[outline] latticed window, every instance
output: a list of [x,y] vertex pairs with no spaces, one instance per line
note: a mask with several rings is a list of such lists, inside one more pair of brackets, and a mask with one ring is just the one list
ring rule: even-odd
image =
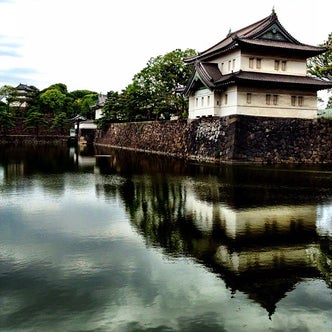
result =
[[298,106],[303,106],[303,98],[304,97],[300,96],[298,98]]
[[278,71],[280,66],[280,61],[279,60],[275,60],[274,65],[274,69]]
[[266,94],[266,104],[269,105],[270,105],[271,101],[271,95],[270,94]]
[[278,104],[278,95],[273,95],[273,104],[276,105]]
[[251,104],[252,94],[251,93],[247,93],[247,104]]

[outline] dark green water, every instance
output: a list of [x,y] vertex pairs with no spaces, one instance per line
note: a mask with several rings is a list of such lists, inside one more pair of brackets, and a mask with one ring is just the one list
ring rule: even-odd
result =
[[0,150],[0,331],[303,331],[332,331],[332,166],[301,167],[225,166],[205,165],[121,151],[103,150],[76,153],[74,149],[5,147]]

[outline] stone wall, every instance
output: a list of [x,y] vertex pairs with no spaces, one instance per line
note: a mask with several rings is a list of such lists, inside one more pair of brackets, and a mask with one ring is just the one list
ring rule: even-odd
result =
[[147,152],[156,153],[182,157],[186,157],[187,153],[187,147],[186,140],[188,128],[186,121],[157,121],[153,122],[142,122],[120,123],[114,123],[110,124],[109,129],[105,132],[97,132],[95,142],[96,144],[128,149]]
[[235,160],[274,163],[317,163],[332,162],[332,121],[321,119],[310,120],[306,119],[272,118],[267,118],[243,116],[237,118],[237,124],[236,137],[233,157]]
[[183,158],[210,161],[235,162],[284,163],[315,163],[332,162],[332,121],[320,119],[316,120],[310,120],[279,118],[269,118],[237,115],[226,117],[209,117],[188,121],[164,121],[129,123],[112,123],[107,131],[97,133],[95,144],[101,145],[174,156]]

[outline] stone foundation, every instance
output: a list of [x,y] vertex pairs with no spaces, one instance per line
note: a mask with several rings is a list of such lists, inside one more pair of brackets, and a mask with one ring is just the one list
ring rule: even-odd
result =
[[306,119],[273,118],[237,115],[225,117],[209,117],[188,121],[164,121],[129,123],[112,123],[107,131],[97,133],[95,143],[100,145],[167,155],[188,159],[207,161],[236,162],[281,163],[332,163],[332,121],[321,119],[310,120]]

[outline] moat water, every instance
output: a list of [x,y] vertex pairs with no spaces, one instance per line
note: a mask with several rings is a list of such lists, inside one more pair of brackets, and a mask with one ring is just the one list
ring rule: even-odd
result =
[[15,147],[0,147],[0,331],[236,331],[332,331],[332,166],[291,166],[209,165],[129,152],[104,149],[82,151],[72,148],[46,147],[31,148]]

